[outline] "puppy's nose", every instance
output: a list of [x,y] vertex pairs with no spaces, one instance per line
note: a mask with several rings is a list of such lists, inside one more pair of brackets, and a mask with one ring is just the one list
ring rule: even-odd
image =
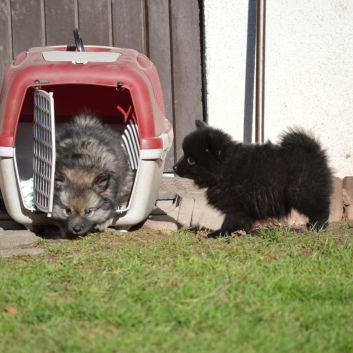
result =
[[174,165],[173,168],[174,172],[177,172],[178,170],[178,169],[177,165]]
[[77,225],[73,227],[73,231],[77,233],[82,230],[82,226],[78,225]]

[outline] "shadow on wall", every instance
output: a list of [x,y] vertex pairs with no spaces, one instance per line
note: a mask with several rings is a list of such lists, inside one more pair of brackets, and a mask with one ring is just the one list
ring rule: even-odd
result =
[[253,118],[254,93],[255,79],[255,69],[256,39],[256,0],[249,0],[248,13],[247,40],[246,63],[245,88],[244,116],[244,128],[243,141],[248,143],[252,142]]

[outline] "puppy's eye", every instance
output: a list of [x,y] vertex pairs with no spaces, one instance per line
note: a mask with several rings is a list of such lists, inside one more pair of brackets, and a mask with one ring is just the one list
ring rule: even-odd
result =
[[93,215],[93,210],[89,209],[85,210],[85,214],[88,218],[89,217]]
[[64,212],[66,216],[68,216],[72,215],[72,213],[71,209],[67,208],[68,209],[64,209]]
[[189,157],[188,156],[187,161],[189,164],[190,165],[194,165],[195,164],[195,160],[193,158]]

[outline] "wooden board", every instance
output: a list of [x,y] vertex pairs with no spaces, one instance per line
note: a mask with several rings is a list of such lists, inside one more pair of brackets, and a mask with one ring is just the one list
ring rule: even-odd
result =
[[96,0],[78,0],[79,22],[79,27],[82,38],[84,44],[111,46],[111,30],[112,32],[111,23],[111,0],[98,1]]
[[11,1],[12,19],[13,41],[13,49],[14,55],[33,47],[45,45],[43,42],[42,31],[42,26],[41,1],[37,0],[17,0],[15,1]]
[[0,91],[1,89],[6,70],[9,64],[12,59],[12,54],[10,45],[9,40],[11,37],[11,33],[8,32],[11,27],[11,22],[9,26],[9,21],[11,21],[10,10],[9,12],[10,6],[9,0],[0,0]]
[[200,36],[199,19],[199,6],[197,0],[171,0],[172,56],[173,72],[174,107],[175,131],[176,159],[178,159],[183,155],[182,148],[182,142],[185,136],[191,131],[195,129],[195,119],[203,120],[202,97],[201,70]]
[[145,29],[146,25],[145,1],[141,0],[112,0],[113,35],[113,45],[117,47],[126,48],[131,48],[136,50],[143,54],[147,54],[146,33]]
[[45,0],[45,15],[46,45],[50,46],[53,45],[67,45],[74,44],[73,31],[75,27],[75,16],[74,1],[70,0]]
[[[173,108],[172,74],[171,65],[171,53],[170,32],[169,9],[169,0],[148,0],[147,4],[148,24],[148,30],[149,56],[151,60],[155,65],[157,69],[161,83],[167,119],[174,125]],[[174,143],[167,157],[164,170],[167,171],[172,171],[172,167],[174,163],[175,146]]]
[[66,45],[74,43],[72,30],[79,26],[84,44],[114,46],[132,48],[147,55],[156,66],[160,79],[163,93],[167,119],[173,124],[175,135],[175,143],[167,158],[165,171],[171,171],[172,164],[182,156],[181,144],[185,136],[194,129],[194,120],[203,118],[202,95],[199,13],[199,0],[34,0],[0,0],[0,81],[5,75],[5,71],[14,54],[35,46],[50,45]]

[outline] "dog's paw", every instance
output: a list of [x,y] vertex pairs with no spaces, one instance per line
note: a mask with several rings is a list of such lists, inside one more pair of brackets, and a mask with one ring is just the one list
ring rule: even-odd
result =
[[109,227],[112,223],[113,218],[111,218],[104,222],[95,226],[95,229],[100,230],[98,231],[103,232],[105,231],[107,227]]
[[232,232],[230,231],[225,231],[220,229],[208,234],[207,237],[207,238],[211,238],[226,237],[230,237],[232,236]]
[[217,238],[221,236],[224,236],[221,231],[222,230],[217,230],[213,232],[212,232],[207,235],[207,238]]
[[206,236],[206,238],[214,238],[212,239],[219,237],[219,234],[214,234],[214,232],[211,233]]

